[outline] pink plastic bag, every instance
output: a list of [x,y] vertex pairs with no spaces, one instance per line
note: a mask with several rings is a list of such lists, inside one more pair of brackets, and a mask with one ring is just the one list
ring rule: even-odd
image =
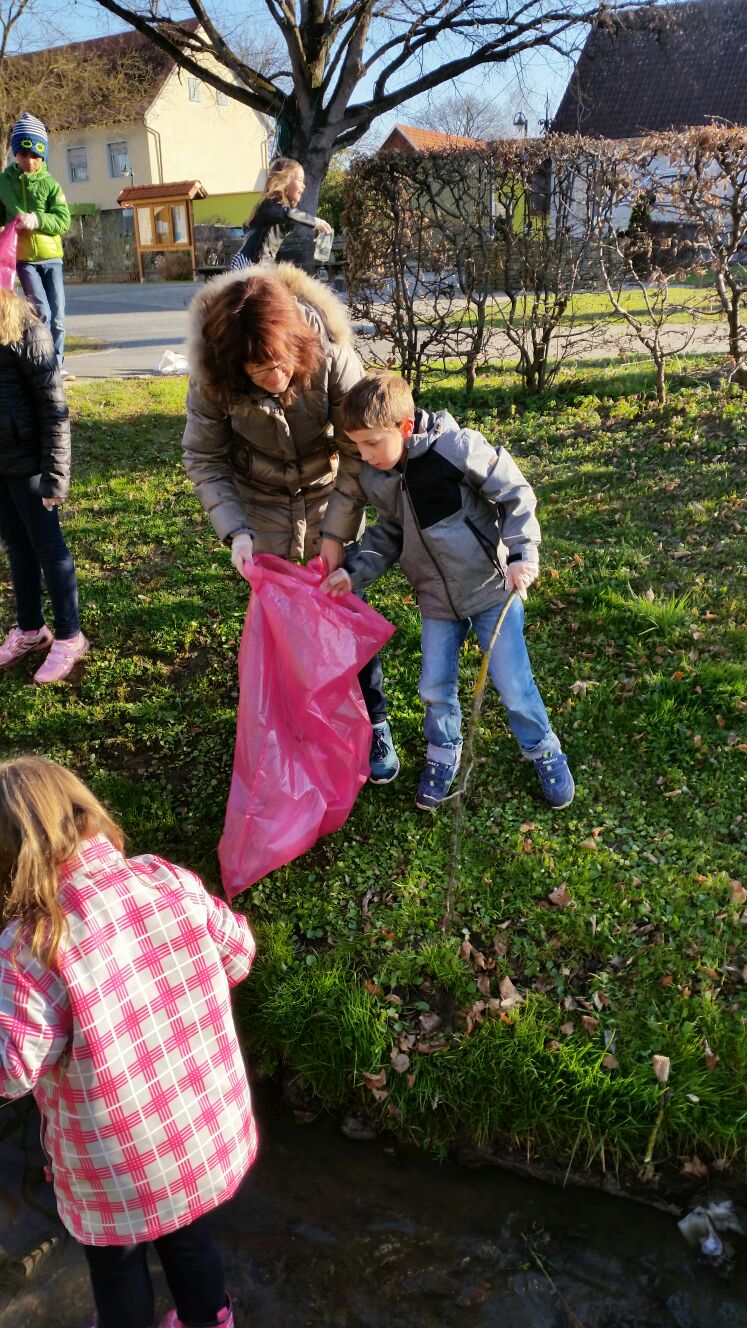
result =
[[320,558],[301,568],[271,554],[255,557],[248,577],[253,588],[239,652],[240,693],[233,773],[219,855],[224,888],[229,898],[308,850],[319,837],[340,829],[368,775],[371,728],[356,675],[393,634],[393,626],[353,594],[334,599],[318,589],[325,573]]
[[18,224],[19,219],[15,218],[0,231],[0,288],[12,290],[16,273]]

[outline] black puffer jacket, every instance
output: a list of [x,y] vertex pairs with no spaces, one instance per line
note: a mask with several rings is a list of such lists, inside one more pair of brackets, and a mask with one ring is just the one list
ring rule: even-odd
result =
[[70,481],[70,434],[69,415],[50,333],[43,325],[33,324],[26,327],[22,342],[0,345],[0,478],[28,476],[41,473],[40,493],[42,497],[67,497]]

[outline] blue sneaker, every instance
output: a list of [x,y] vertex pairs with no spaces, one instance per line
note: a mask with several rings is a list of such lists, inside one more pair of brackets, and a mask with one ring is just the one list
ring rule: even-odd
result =
[[458,759],[454,765],[448,765],[432,760],[428,760],[420,779],[416,796],[416,805],[418,809],[425,810],[435,809],[446,799],[452,784],[458,772],[460,763]]
[[544,797],[548,804],[555,809],[562,809],[570,805],[573,800],[575,792],[575,784],[565,755],[561,752],[548,751],[533,761],[540,781]]
[[377,785],[391,783],[397,776],[400,769],[400,762],[394,747],[390,726],[386,720],[373,726],[370,753],[370,782]]

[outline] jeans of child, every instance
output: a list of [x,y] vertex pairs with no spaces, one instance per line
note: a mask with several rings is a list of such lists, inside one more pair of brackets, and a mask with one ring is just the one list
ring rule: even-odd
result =
[[[181,1322],[193,1328],[215,1324],[219,1313],[226,1303],[225,1279],[222,1258],[213,1238],[208,1217],[201,1217],[190,1224],[153,1242]],[[126,1246],[84,1246],[92,1283],[97,1316],[97,1328],[153,1328],[155,1311],[153,1291],[147,1260],[147,1243]]]
[[26,298],[43,322],[50,329],[59,368],[62,366],[64,355],[65,325],[65,300],[62,258],[37,262],[18,262],[17,267],[18,277]]
[[0,477],[0,535],[8,555],[16,601],[18,624],[23,631],[38,631],[44,624],[42,601],[42,572],[46,583],[52,603],[56,636],[63,641],[75,637],[79,631],[77,584],[73,560],[62,533],[57,508],[46,510],[39,492],[41,475],[28,477]]
[[368,714],[372,725],[384,722],[387,718],[387,700],[383,687],[383,670],[380,655],[376,654],[363,668],[358,675],[358,679]]
[[[424,730],[428,744],[427,759],[454,766],[461,752],[461,712],[458,695],[460,649],[472,626],[483,651],[488,648],[497,619],[505,603],[505,599],[500,603],[466,620],[422,619],[422,669],[419,692],[426,710]],[[512,603],[492,652],[489,675],[506,709],[508,723],[525,759],[536,760],[547,750],[561,751],[560,742],[552,730],[544,704],[533,677],[523,634],[524,608],[518,596]]]

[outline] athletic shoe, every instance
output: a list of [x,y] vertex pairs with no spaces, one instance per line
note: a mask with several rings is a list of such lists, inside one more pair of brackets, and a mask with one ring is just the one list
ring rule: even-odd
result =
[[391,783],[397,776],[400,769],[400,763],[394,746],[390,727],[387,721],[373,725],[370,753],[370,782],[377,785]]
[[69,383],[73,383],[77,381],[76,376],[63,367],[60,370],[60,376],[63,381]]
[[573,800],[575,792],[575,784],[565,754],[561,752],[548,751],[534,761],[545,799],[549,805],[555,809],[562,809],[570,805]]
[[44,626],[37,631],[25,632],[16,626],[11,630],[0,648],[0,668],[6,668],[11,667],[27,655],[33,652],[48,648],[53,640],[53,636],[48,627]]
[[[219,1312],[214,1324],[209,1328],[235,1328],[232,1305],[229,1297],[228,1305]],[[179,1319],[175,1310],[170,1310],[161,1322],[159,1328],[186,1328]]]
[[447,797],[451,786],[458,772],[460,763],[458,759],[454,765],[448,765],[432,760],[428,760],[420,779],[416,796],[416,807],[422,810],[436,809]]
[[55,639],[47,657],[34,676],[34,683],[43,684],[58,682],[66,678],[77,664],[88,652],[90,648],[90,643],[80,631],[77,636],[68,640]]

